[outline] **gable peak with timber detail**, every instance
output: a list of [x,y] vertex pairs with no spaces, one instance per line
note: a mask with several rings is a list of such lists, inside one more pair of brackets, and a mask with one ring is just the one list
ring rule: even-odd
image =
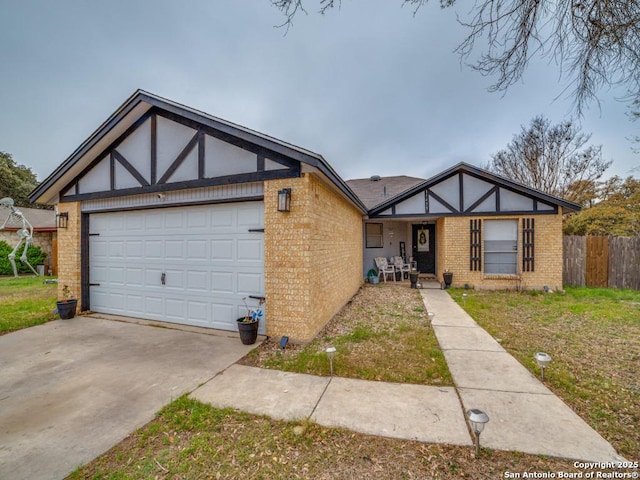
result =
[[461,163],[453,167],[377,206],[369,211],[369,218],[392,218],[491,215],[522,214],[556,214],[561,206],[570,211],[579,210],[579,206],[561,199],[530,188],[466,163]]
[[300,176],[301,168],[299,161],[209,126],[156,107],[142,115],[118,138],[113,142],[61,191],[61,201],[69,201],[209,186],[251,182]]

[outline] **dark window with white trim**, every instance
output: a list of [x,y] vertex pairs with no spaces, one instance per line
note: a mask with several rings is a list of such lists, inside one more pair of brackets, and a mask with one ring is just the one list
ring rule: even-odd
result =
[[383,248],[383,223],[365,223],[365,238],[366,248]]
[[485,220],[484,225],[484,274],[517,274],[517,258],[518,220]]

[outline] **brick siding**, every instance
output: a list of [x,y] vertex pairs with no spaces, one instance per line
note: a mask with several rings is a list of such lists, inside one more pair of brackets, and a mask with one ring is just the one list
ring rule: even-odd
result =
[[69,287],[70,292],[73,297],[78,299],[78,311],[82,310],[81,299],[81,273],[80,262],[81,258],[80,229],[80,221],[81,217],[80,202],[59,203],[58,208],[60,212],[68,212],[68,224],[66,229],[58,229],[57,233],[58,253],[58,298],[62,299],[62,290],[65,284]]
[[[300,178],[265,182],[265,286],[267,322],[267,334],[273,336],[288,335],[293,341],[308,341],[339,311],[358,290],[363,283],[362,272],[362,214],[346,200],[312,174],[305,174]],[[277,191],[283,188],[292,188],[291,211],[287,213],[277,212]]]
[[[562,214],[543,215],[470,217],[447,217],[439,219],[436,226],[437,232],[438,277],[442,282],[442,274],[446,268],[454,274],[453,285],[458,287],[468,283],[472,288],[489,288],[493,289],[512,288],[542,289],[544,285],[554,289],[562,288],[563,249]],[[470,271],[470,218],[479,218],[483,220],[482,234],[484,239],[484,220],[518,220],[518,271],[522,270],[522,218],[535,218],[535,272],[522,272],[517,275],[486,275],[481,271]],[[484,245],[482,246],[483,258],[482,264],[484,269]]]

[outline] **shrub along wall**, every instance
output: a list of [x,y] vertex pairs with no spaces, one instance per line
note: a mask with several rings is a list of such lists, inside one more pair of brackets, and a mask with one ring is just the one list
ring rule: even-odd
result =
[[[13,271],[8,256],[15,246],[10,245],[4,241],[0,241],[0,275],[13,275]],[[47,255],[38,247],[32,245],[27,252],[27,258],[29,262],[35,269],[37,264],[44,264]],[[19,273],[32,273],[28,266],[19,261],[25,246],[23,244],[20,249],[16,253],[16,266]]]

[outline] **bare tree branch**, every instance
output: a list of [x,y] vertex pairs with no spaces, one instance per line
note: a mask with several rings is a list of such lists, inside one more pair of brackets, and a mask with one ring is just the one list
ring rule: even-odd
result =
[[583,190],[600,178],[612,162],[602,160],[602,146],[587,145],[592,135],[582,133],[570,120],[551,127],[549,120],[537,115],[528,127],[521,126],[521,132],[515,136],[506,148],[496,153],[487,166],[488,169],[526,185],[547,193],[573,200],[583,197]]
[[[555,63],[567,85],[565,91],[570,91],[578,116],[592,102],[598,104],[598,94],[603,88],[622,87],[627,90],[627,101],[640,100],[640,0],[477,0],[470,13],[470,21],[460,21],[470,32],[456,50],[463,59],[469,59],[475,51],[481,52],[478,60],[473,60],[472,67],[484,75],[497,77],[489,90],[505,92],[512,85],[521,80],[532,58],[539,56]],[[306,12],[302,0],[270,0],[285,14],[286,20],[283,24],[289,27],[298,11]],[[341,4],[340,0],[317,0],[320,13]],[[399,0],[404,5],[412,6],[415,14],[429,0]],[[455,4],[457,0],[440,0],[440,6],[444,8]]]

